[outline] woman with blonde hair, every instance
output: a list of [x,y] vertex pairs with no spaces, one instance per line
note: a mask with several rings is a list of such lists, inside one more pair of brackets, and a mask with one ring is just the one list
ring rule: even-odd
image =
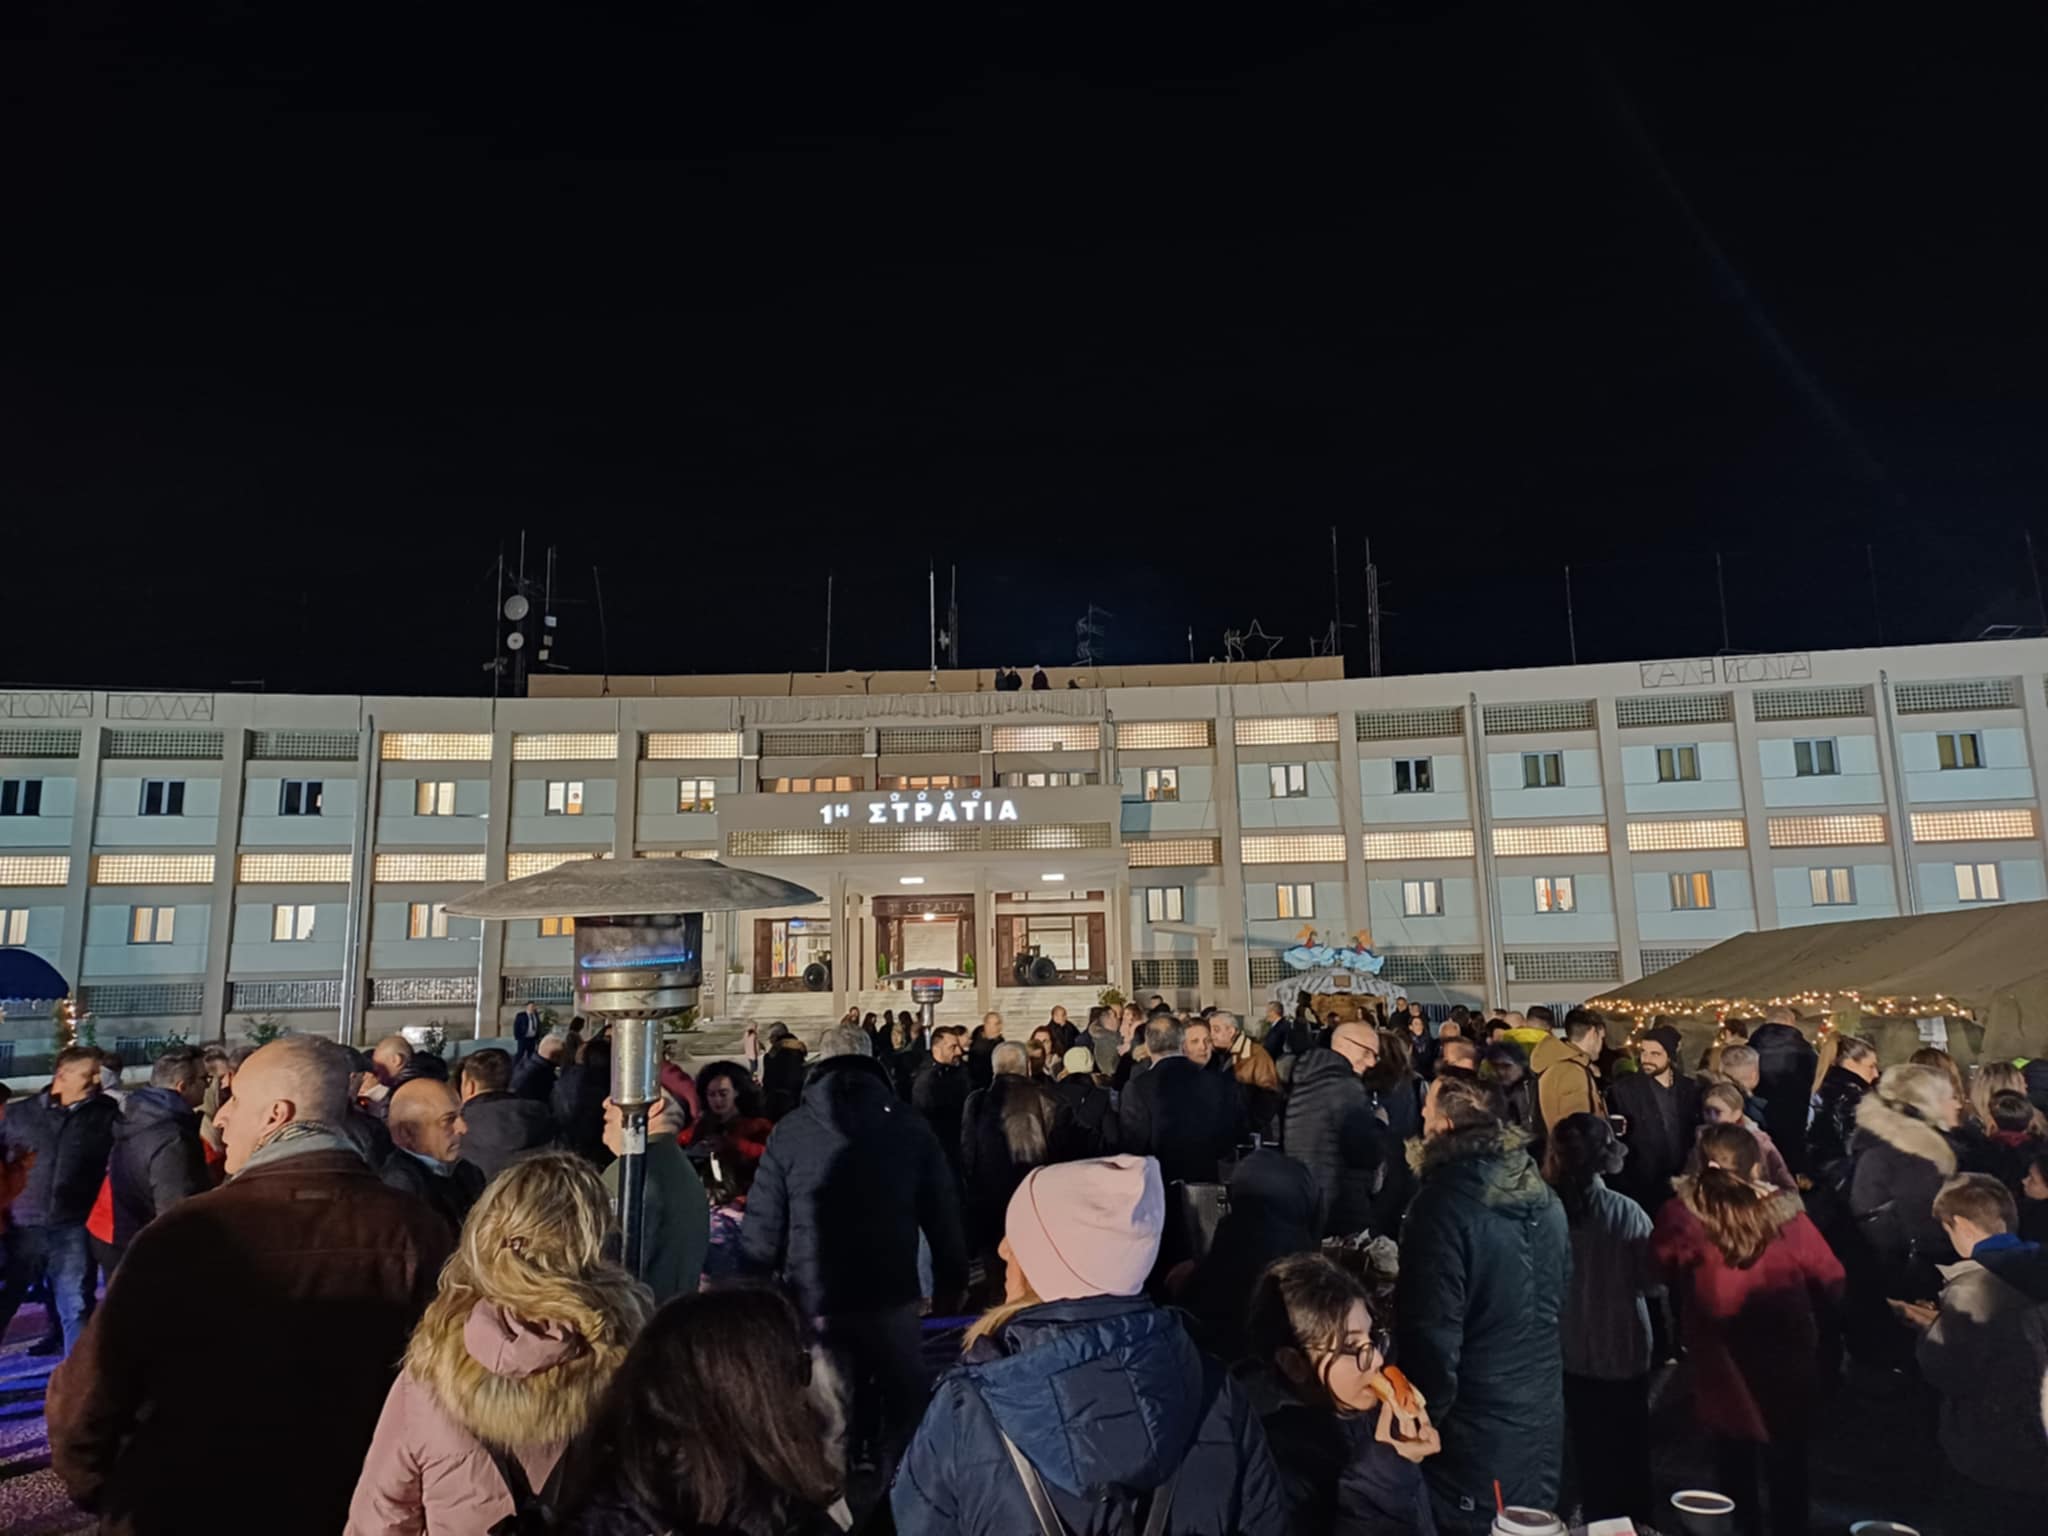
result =
[[601,1180],[589,1163],[571,1152],[543,1152],[517,1160],[488,1185],[464,1223],[458,1247],[441,1274],[438,1291],[416,1328],[376,1429],[350,1508],[346,1536],[483,1536],[550,1487],[566,1445],[585,1429],[651,1307],[646,1289],[602,1254],[612,1215]]
[[2023,1096],[2027,1095],[2027,1083],[2023,1070],[2011,1061],[1981,1063],[1973,1069],[1968,1094],[1968,1099],[1978,1122],[1988,1130],[1995,1124],[1990,1103],[1996,1094],[2003,1091],[2017,1092]]

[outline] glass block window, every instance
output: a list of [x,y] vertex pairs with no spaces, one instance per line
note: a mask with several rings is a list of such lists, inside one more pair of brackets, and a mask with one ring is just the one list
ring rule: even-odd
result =
[[1882,813],[1772,816],[1767,820],[1767,842],[1773,848],[1880,845],[1888,841],[1888,820]]
[[97,886],[191,884],[210,884],[214,878],[214,855],[99,855],[94,857],[91,868],[91,883]]
[[1620,977],[1619,953],[1611,950],[1534,950],[1508,952],[1505,957],[1510,979],[1515,982],[1587,982],[1618,981]]
[[1229,959],[1222,957],[1212,957],[1211,966],[1211,984],[1218,989],[1228,988],[1229,984]]
[[1633,728],[1731,722],[1733,717],[1733,697],[1726,693],[1691,693],[1620,697],[1616,701],[1617,725],[1623,728]]
[[1338,722],[1335,716],[1283,717],[1241,718],[1234,721],[1234,740],[1238,746],[1257,746],[1335,743],[1338,739]]
[[1697,948],[1645,948],[1640,951],[1642,974],[1646,976],[1671,968],[1699,953]]
[[1465,859],[1474,855],[1476,845],[1474,832],[1468,828],[1448,828],[1425,831],[1399,832],[1370,832],[1363,835],[1363,856],[1369,861],[1442,858]]
[[1017,726],[995,726],[992,731],[993,751],[1014,753],[1098,750],[1101,744],[1101,727],[1093,723],[1079,724]]
[[859,827],[854,829],[852,851],[859,853],[921,853],[970,852],[979,850],[982,828],[970,825],[928,826]]
[[2020,704],[2018,684],[2012,679],[1986,679],[1982,680],[1938,682],[1904,682],[1893,685],[1893,705],[1899,714],[1912,714],[2018,708]]
[[1118,722],[1115,727],[1115,739],[1118,749],[1127,751],[1148,750],[1205,749],[1214,747],[1214,721],[1140,721]]
[[490,733],[386,733],[381,736],[380,755],[384,761],[490,761],[492,754],[493,739]]
[[371,1006],[389,1006],[435,1004],[474,1004],[477,999],[477,979],[474,975],[437,977],[371,977],[368,1001]]
[[617,733],[546,733],[514,735],[511,754],[515,761],[564,761],[573,760],[610,761],[618,756],[619,739]]
[[289,980],[235,981],[228,985],[228,1009],[232,1012],[252,1012],[326,1010],[339,1009],[341,1001],[341,983],[339,977]]
[[76,758],[81,750],[81,731],[74,729],[50,728],[0,728],[0,758]]
[[1927,843],[2032,839],[2038,835],[2035,811],[2031,809],[1914,812],[1909,816],[1913,841]]
[[1195,958],[1159,958],[1155,959],[1133,959],[1132,964],[1133,990],[1140,991],[1196,988],[1199,984],[1199,964]]
[[1753,716],[1759,722],[1809,719],[1870,717],[1873,713],[1870,690],[1864,685],[1758,689],[1753,696]]
[[292,854],[247,853],[237,856],[235,881],[240,884],[275,883],[348,883],[351,877],[351,854]]
[[981,729],[977,726],[954,726],[950,727],[881,727],[877,733],[877,751],[882,754],[978,754],[981,748]]
[[547,1005],[567,1006],[575,1003],[574,978],[569,975],[508,975],[501,976],[501,1003],[508,1006],[518,1005],[530,1000]]
[[642,735],[642,757],[647,760],[737,759],[741,754],[741,734],[736,731],[690,731],[686,732],[647,732]]
[[329,761],[355,760],[360,748],[359,732],[351,731],[286,730],[256,730],[249,733],[249,757],[254,760]]
[[821,856],[843,854],[848,851],[848,833],[844,828],[809,830],[781,829],[754,829],[731,832],[728,837],[727,852],[732,857],[768,856]]
[[1421,987],[1454,983],[1483,984],[1487,979],[1484,955],[1473,952],[1449,952],[1426,950],[1408,950],[1388,953],[1380,978],[1396,986]]
[[1571,854],[1605,854],[1608,850],[1607,828],[1603,823],[1543,826],[1497,826],[1492,829],[1493,852],[1497,856],[1556,855]]
[[859,728],[846,729],[800,730],[763,730],[760,735],[760,756],[765,757],[810,757],[861,756],[865,750],[865,731]]
[[715,859],[719,856],[717,848],[692,848],[669,850],[645,850],[635,853],[635,857],[645,859],[683,858]]
[[485,878],[485,857],[482,853],[456,854],[378,853],[374,863],[374,879],[379,883],[480,882]]
[[80,988],[80,1001],[85,1009],[100,1017],[126,1017],[197,1014],[203,1006],[203,984],[199,982],[146,984],[87,984]]
[[161,759],[220,760],[224,754],[224,734],[219,731],[185,730],[144,730],[110,729],[102,733],[102,749],[105,757],[115,759]]
[[0,855],[0,886],[37,887],[60,887],[68,884],[70,859],[67,855]]
[[1482,707],[1483,730],[1489,735],[1521,734],[1567,730],[1594,730],[1598,722],[1593,702],[1581,700],[1486,705]]
[[1176,838],[1134,842],[1125,844],[1129,868],[1147,868],[1189,866],[1214,866],[1220,864],[1220,838]]
[[1254,953],[1249,956],[1249,977],[1253,988],[1272,988],[1295,973],[1278,953]]
[[1243,836],[1240,841],[1240,859],[1243,864],[1306,863],[1343,863],[1346,856],[1345,840],[1341,834],[1265,834]]
[[591,851],[515,851],[507,855],[507,879],[517,879],[549,871],[568,863],[585,861],[601,856]]
[[1456,707],[1358,712],[1355,717],[1355,739],[1359,741],[1400,740],[1430,737],[1458,737],[1464,734],[1465,711]]
[[1746,824],[1739,818],[1724,819],[1629,821],[1626,830],[1627,846],[1631,852],[1691,851],[1740,849],[1746,846]]
[[1022,825],[1000,824],[987,829],[989,851],[1052,851],[1107,848],[1113,844],[1112,830],[1108,823],[1070,823],[1063,824]]

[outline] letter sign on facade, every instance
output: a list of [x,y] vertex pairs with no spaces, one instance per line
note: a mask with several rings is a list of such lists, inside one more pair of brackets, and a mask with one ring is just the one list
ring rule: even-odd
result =
[[[908,800],[901,792],[892,792],[887,799],[866,802],[867,825],[971,822],[1015,822],[1020,819],[1014,800],[986,801],[979,790],[969,791],[964,798],[957,798],[953,790],[944,790],[936,801],[929,791],[917,791]],[[851,818],[853,809],[850,801],[821,805],[818,811],[825,826]]]

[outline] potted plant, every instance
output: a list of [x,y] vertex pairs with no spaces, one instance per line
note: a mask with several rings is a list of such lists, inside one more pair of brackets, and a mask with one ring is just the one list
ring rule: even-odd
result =
[[1120,1010],[1126,1002],[1125,994],[1115,985],[1103,987],[1099,992],[1097,998],[1098,1005],[1107,1009]]
[[891,971],[891,960],[888,953],[878,951],[876,955],[876,973],[878,981],[886,983]]
[[735,956],[728,963],[728,992],[736,994],[744,994],[751,991],[751,983],[743,961]]

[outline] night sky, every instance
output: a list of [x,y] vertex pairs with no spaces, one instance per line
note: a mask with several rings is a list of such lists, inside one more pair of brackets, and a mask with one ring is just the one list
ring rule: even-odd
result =
[[837,572],[836,666],[922,666],[926,562],[959,574],[964,665],[1070,660],[1075,618],[1098,603],[1112,661],[1208,658],[1254,617],[1294,655],[1331,623],[1333,524],[1346,622],[1365,619],[1365,541],[1381,564],[1389,672],[1567,661],[1562,566],[1573,566],[1579,656],[1587,661],[1720,650],[1713,553],[1723,551],[1731,648],[1762,651],[1968,637],[1993,623],[2040,623],[2021,530],[2048,562],[2048,293],[2040,157],[2048,138],[2045,31],[2025,6],[1962,12],[1793,0],[1748,4],[896,5],[430,6],[32,0],[0,18],[7,171],[0,235],[0,678],[7,682],[486,692],[497,552],[558,547],[562,659],[578,671],[807,670],[823,664],[825,574]]

